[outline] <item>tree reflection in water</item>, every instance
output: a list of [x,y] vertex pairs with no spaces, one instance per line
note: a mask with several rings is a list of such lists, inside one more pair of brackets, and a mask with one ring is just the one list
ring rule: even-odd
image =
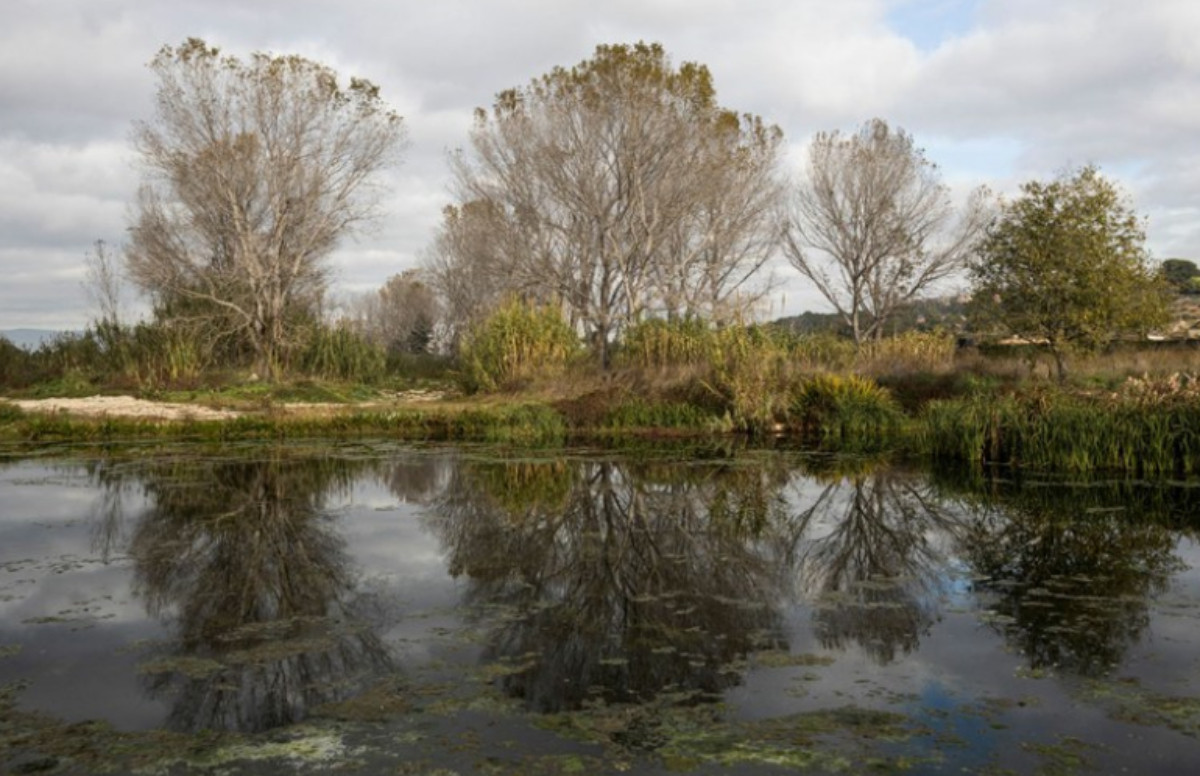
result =
[[778,579],[765,543],[760,542],[780,509],[780,471],[761,468],[694,467],[683,463],[638,465],[608,461],[560,461],[547,463],[463,463],[429,519],[449,551],[451,574],[469,578],[469,599],[491,618],[486,657],[512,667],[500,680],[503,689],[539,712],[578,708],[588,700],[647,701],[667,691],[695,699],[715,695],[740,679],[735,662],[752,650],[779,643]]
[[[315,706],[351,696],[367,678],[391,670],[390,654],[370,624],[365,600],[357,596],[344,544],[325,505],[328,494],[348,487],[365,465],[342,458],[291,458],[277,451],[265,459],[201,461],[155,464],[137,471],[149,505],[132,526],[128,551],[135,563],[135,589],[152,615],[171,623],[175,638],[142,666],[151,694],[170,700],[169,727],[179,730],[222,729],[257,731],[297,721]],[[108,488],[121,489],[128,480],[117,468],[97,472]]]
[[1195,535],[1195,526],[1177,520],[1183,514],[1193,523],[1200,512],[1200,498],[1193,488],[1158,487],[1136,483],[1113,483],[1087,486],[1059,484],[1021,487],[1012,483],[993,483],[985,489],[973,489],[968,498],[976,510],[970,529],[964,536],[964,554],[981,577],[975,589],[992,612],[991,625],[1026,656],[1031,668],[1064,670],[1088,676],[1105,676],[1120,665],[1129,647],[1140,639],[1149,622],[1150,598],[1163,591],[1182,563],[1174,550],[1181,531]]
[[842,470],[811,472],[824,485],[815,499],[795,517],[797,578],[803,594],[814,603],[814,632],[824,648],[843,649],[854,643],[879,664],[891,663],[898,655],[913,652],[938,617],[939,601],[946,585],[953,537],[962,529],[961,515],[938,499],[923,477],[868,461],[844,462]]
[[[128,548],[135,564],[137,589],[152,613],[171,623],[175,639],[143,667],[152,693],[170,700],[172,727],[259,730],[299,719],[315,706],[350,697],[367,678],[394,670],[367,596],[357,593],[346,550],[326,506],[329,496],[369,473],[401,499],[425,505],[424,520],[445,548],[449,574],[467,579],[466,601],[486,630],[484,657],[502,689],[538,712],[576,709],[588,703],[710,699],[740,680],[746,656],[761,648],[786,648],[780,607],[797,588],[812,605],[815,636],[825,649],[858,648],[882,665],[913,651],[940,616],[940,600],[957,574],[974,573],[974,593],[993,611],[991,626],[1028,656],[1031,664],[1095,675],[1110,671],[1147,627],[1149,601],[1180,563],[1173,551],[1183,516],[1200,515],[1197,489],[963,486],[862,462],[820,472],[774,455],[700,464],[591,458],[512,461],[413,455],[373,461],[274,454],[255,460],[197,460],[96,468],[106,491],[99,539]],[[132,483],[139,483],[148,506],[133,521],[121,522]]]

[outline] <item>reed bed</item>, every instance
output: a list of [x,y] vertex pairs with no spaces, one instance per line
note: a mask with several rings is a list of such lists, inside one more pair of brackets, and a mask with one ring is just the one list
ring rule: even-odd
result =
[[1183,395],[1150,398],[1134,389],[1110,394],[1077,394],[1057,391],[1015,396],[979,396],[931,402],[921,416],[921,449],[936,460],[951,460],[982,464],[1009,464],[1028,468],[1071,472],[1112,471],[1147,477],[1182,476],[1200,473],[1200,401]]
[[601,423],[601,430],[607,433],[631,431],[662,430],[677,430],[720,433],[733,431],[733,425],[729,416],[719,416],[697,405],[685,402],[663,401],[648,401],[639,398],[623,402],[612,408]]

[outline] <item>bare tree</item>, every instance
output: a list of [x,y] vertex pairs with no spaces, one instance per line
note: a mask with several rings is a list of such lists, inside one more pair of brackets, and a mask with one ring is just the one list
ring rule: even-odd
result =
[[424,259],[424,268],[441,304],[446,340],[455,348],[462,336],[494,310],[507,294],[516,292],[515,281],[507,267],[517,263],[507,259],[507,252],[501,241],[512,233],[500,208],[485,201],[469,201],[456,206],[447,206],[443,213],[443,222]]
[[119,328],[123,298],[123,283],[118,259],[104,240],[99,239],[94,242],[92,251],[85,255],[85,278],[83,285],[85,294],[95,307],[98,316],[95,322],[98,326],[105,327]]
[[225,55],[196,38],[175,48],[164,47],[149,65],[159,79],[155,119],[136,125],[136,145],[147,170],[135,207],[127,260],[132,279],[165,309],[183,307],[219,317],[251,346],[262,372],[274,375],[298,312],[312,312],[325,290],[329,275],[328,258],[340,239],[355,231],[373,216],[378,197],[375,176],[391,159],[403,140],[402,119],[382,102],[376,85],[354,78],[344,88],[329,68],[297,56],[253,55],[247,62]]
[[[775,170],[781,142],[779,129],[717,106],[709,71],[691,62],[674,69],[660,45],[599,46],[593,58],[569,69],[557,68],[523,88],[501,92],[491,111],[478,110],[469,152],[455,156],[454,167],[460,200],[486,213],[490,239],[487,250],[441,257],[445,269],[464,268],[472,260],[487,260],[510,291],[563,303],[571,319],[583,328],[606,364],[609,342],[625,324],[651,314],[721,311],[750,281],[765,260],[773,226],[773,198],[778,192]],[[453,250],[461,246],[446,229],[439,247]]]
[[356,326],[373,343],[391,352],[423,353],[428,351],[439,314],[438,304],[433,288],[427,283],[422,270],[411,269],[391,277],[378,291],[364,296],[357,304]]
[[818,288],[851,328],[856,343],[882,336],[885,325],[898,308],[962,268],[987,222],[986,191],[974,191],[964,211],[956,216],[947,187],[941,182],[938,170],[902,129],[892,130],[883,120],[875,119],[863,125],[856,134],[845,137],[836,131],[818,133],[810,150],[807,178],[795,191],[783,248],[790,262]]

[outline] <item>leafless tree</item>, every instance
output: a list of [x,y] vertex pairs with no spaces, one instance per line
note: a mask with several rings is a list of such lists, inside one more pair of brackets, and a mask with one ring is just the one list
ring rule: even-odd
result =
[[100,326],[119,327],[123,297],[123,282],[118,258],[104,240],[95,240],[92,251],[86,254],[85,278],[83,284],[84,291],[89,300],[95,307],[98,316],[95,323]]
[[964,210],[957,214],[936,167],[903,129],[892,130],[884,120],[873,119],[847,138],[836,131],[818,133],[810,150],[807,179],[796,188],[783,247],[790,262],[818,288],[851,328],[856,343],[882,336],[886,324],[897,309],[960,269],[986,226],[988,214],[986,190],[973,192]]
[[178,47],[164,47],[149,65],[159,79],[155,118],[135,126],[136,145],[147,172],[134,209],[127,259],[131,277],[163,307],[207,311],[244,338],[266,375],[275,372],[297,313],[311,311],[325,290],[329,274],[328,258],[339,241],[372,218],[378,198],[377,173],[390,162],[403,140],[402,119],[382,102],[376,85],[354,78],[344,88],[329,68],[300,57],[255,54],[247,61],[223,55],[200,40],[190,39]]
[[509,260],[502,240],[512,233],[500,208],[485,201],[468,201],[456,206],[447,206],[443,213],[443,222],[425,257],[424,268],[437,295],[442,309],[445,338],[453,348],[470,328],[484,319],[503,299],[506,294],[519,292],[508,266],[517,264]]
[[[774,229],[774,200],[780,190],[775,171],[782,137],[778,129],[717,106],[709,71],[689,62],[676,69],[658,44],[599,46],[594,57],[570,69],[557,68],[523,88],[501,92],[491,111],[478,110],[469,150],[453,159],[460,201],[487,211],[488,249],[441,257],[444,267],[467,270],[471,260],[487,260],[508,291],[561,302],[607,363],[608,344],[623,326],[648,314],[723,313],[738,297],[753,298],[752,279],[765,260]],[[457,249],[449,224],[441,248]]]
[[422,353],[428,350],[439,315],[438,303],[434,291],[421,270],[411,269],[391,277],[378,291],[363,296],[353,306],[356,326],[371,342],[392,352]]

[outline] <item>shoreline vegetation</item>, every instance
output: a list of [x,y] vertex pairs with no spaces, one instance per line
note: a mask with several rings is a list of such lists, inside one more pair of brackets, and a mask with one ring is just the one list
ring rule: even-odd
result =
[[[139,385],[120,374],[101,374],[104,357],[23,386],[13,379],[11,351],[0,406],[0,442],[22,445],[118,443],[141,440],[222,442],[243,440],[382,437],[410,441],[477,441],[551,446],[577,442],[615,444],[650,439],[744,437],[755,445],[781,443],[844,453],[886,453],[949,465],[1001,465],[1078,474],[1100,472],[1149,477],[1189,476],[1200,472],[1200,378],[1200,351],[1184,343],[1164,347],[1130,343],[1104,353],[1074,356],[1070,383],[1053,381],[1051,357],[1035,348],[960,348],[951,333],[910,332],[856,346],[833,335],[798,335],[770,326],[713,326],[699,320],[643,322],[625,334],[610,369],[603,369],[557,332],[540,333],[536,315],[505,322],[490,339],[482,333],[464,347],[456,363],[430,356],[354,381],[354,374],[298,374],[290,380],[266,382],[228,373],[208,373]],[[183,406],[177,419],[22,410],[16,400],[122,393]],[[66,362],[62,354],[86,350],[87,333],[24,354],[27,369],[36,360]],[[199,417],[212,409],[226,413],[222,420]]]

